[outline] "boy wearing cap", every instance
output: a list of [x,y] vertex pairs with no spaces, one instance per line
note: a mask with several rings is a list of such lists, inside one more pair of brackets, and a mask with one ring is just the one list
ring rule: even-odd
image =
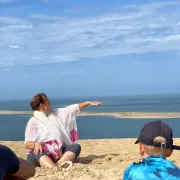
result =
[[170,161],[166,160],[166,157],[168,157],[172,154],[173,150],[173,149],[180,150],[180,146],[173,145],[173,136],[172,129],[166,124],[161,121],[155,121],[147,124],[143,127],[140,133],[140,135],[138,139],[135,143],[135,144],[139,144],[140,155],[142,156],[142,161],[138,163],[134,163],[129,166],[126,170],[124,174],[124,180],[176,180],[180,180],[180,169],[174,164]]

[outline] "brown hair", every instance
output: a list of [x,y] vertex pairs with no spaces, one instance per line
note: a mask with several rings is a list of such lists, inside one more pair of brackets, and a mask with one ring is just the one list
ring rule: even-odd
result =
[[41,103],[43,104],[44,102],[43,96],[44,97],[48,99],[47,95],[44,93],[39,93],[35,95],[32,100],[30,104],[30,105],[33,111],[34,110],[38,110]]

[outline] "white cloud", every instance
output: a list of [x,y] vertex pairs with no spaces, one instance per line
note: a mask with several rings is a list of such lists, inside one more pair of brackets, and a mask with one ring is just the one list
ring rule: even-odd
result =
[[63,76],[70,76],[72,74],[69,72],[61,72],[60,75]]
[[[20,29],[18,30],[23,29],[29,29],[33,27],[33,25],[11,25],[4,27],[7,28],[11,28],[12,31],[12,28],[16,29]],[[22,20],[21,23],[23,22],[24,23]]]
[[59,20],[62,18],[55,16],[49,16],[51,15],[38,14],[32,13],[28,16],[31,16],[29,17],[33,19],[44,20]]
[[57,3],[62,2],[67,3],[71,1],[72,0],[38,0],[42,3]]
[[7,24],[23,24],[24,22],[22,19],[13,17],[0,16],[0,23]]
[[[100,16],[96,16],[76,18],[64,18],[50,15],[36,14],[30,14],[29,23],[26,18],[22,20],[17,18],[12,19],[7,17],[0,17],[0,23],[4,21],[9,23],[11,19],[12,24],[4,25],[0,27],[0,47],[2,51],[3,60],[0,61],[0,66],[10,66],[22,64],[26,65],[75,61],[88,58],[101,58],[105,56],[113,56],[133,53],[138,54],[151,52],[176,51],[180,52],[180,26],[176,26],[180,18],[180,3],[164,2],[166,3],[155,3],[143,5],[132,5],[121,7],[119,11],[106,14],[103,12],[104,15]],[[172,6],[176,6],[176,9],[172,10]]]
[[11,70],[11,68],[3,68],[3,71],[6,72],[12,71]]
[[139,6],[141,6],[141,8],[146,8],[147,9],[152,8],[150,9],[154,8],[152,9],[158,9],[171,5],[179,5],[179,2],[177,1],[171,1],[167,2],[169,1],[165,2],[166,1],[162,2],[164,1],[160,1],[155,3],[150,4],[138,5],[140,4],[136,5],[138,4],[129,5],[125,6],[126,8],[139,9]]
[[14,48],[15,49],[20,48],[20,46],[14,45],[9,45],[9,48]]
[[15,0],[0,0],[0,4],[6,4],[11,3],[17,1]]

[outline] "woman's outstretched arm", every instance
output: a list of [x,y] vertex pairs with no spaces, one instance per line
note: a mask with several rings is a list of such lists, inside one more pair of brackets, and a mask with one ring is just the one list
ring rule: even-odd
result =
[[89,106],[98,106],[102,104],[102,102],[94,101],[88,101],[80,103],[79,102],[78,106],[80,110],[81,110]]

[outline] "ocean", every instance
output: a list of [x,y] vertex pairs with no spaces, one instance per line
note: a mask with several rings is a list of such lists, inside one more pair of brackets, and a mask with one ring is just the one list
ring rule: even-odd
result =
[[[102,96],[96,97],[86,97],[58,98],[56,99],[52,98],[50,99],[53,107],[63,107],[67,105],[81,102],[89,100],[95,101],[94,100],[102,101],[103,102],[103,106],[97,107],[89,107],[85,109],[85,111],[92,112],[180,112],[180,94],[166,94],[164,95],[149,95],[127,96],[114,96],[100,97]],[[30,100],[26,99],[28,100],[12,100],[0,101],[0,110],[31,110],[30,107],[29,102],[30,104]]]
[[[165,95],[154,95],[132,96],[95,97],[67,98],[51,99],[53,107],[63,107],[72,104],[77,103],[88,100],[95,100],[102,101],[104,105],[97,107],[89,107],[83,111],[90,112],[180,112],[180,94],[167,94]],[[148,122],[156,119],[122,119],[109,116],[81,116],[77,118],[78,129],[79,131],[79,138],[83,139],[124,138],[135,138],[139,136],[139,132],[144,124]],[[0,128],[0,140],[15,141],[24,140],[24,133],[27,122],[31,115],[0,115],[0,119],[1,123]],[[30,100],[9,100],[5,101],[0,101],[0,110],[31,110],[29,104]],[[180,137],[180,133],[179,129],[180,125],[180,118],[171,118],[167,119],[160,119],[170,125],[174,133],[174,137]]]

